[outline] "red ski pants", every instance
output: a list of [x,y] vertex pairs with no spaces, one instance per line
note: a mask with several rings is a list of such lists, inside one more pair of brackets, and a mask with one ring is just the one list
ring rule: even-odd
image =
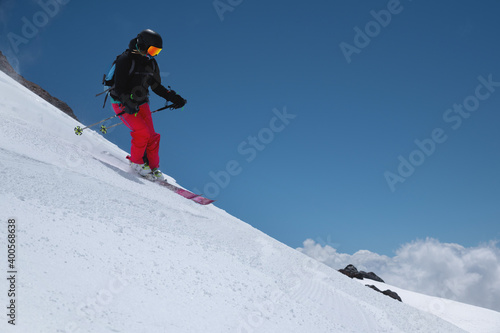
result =
[[[159,150],[160,134],[156,133],[154,129],[150,108],[148,102],[139,106],[139,111],[135,114],[131,114],[125,113],[119,116],[119,117],[123,122],[131,131],[132,140],[131,141],[130,161],[137,164],[143,164],[143,158],[145,151],[151,169],[159,167]],[[118,114],[124,110],[123,104],[112,104],[115,113]]]

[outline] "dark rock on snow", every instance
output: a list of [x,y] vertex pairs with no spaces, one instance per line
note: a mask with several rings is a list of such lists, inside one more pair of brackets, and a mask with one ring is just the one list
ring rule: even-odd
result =
[[354,265],[350,264],[351,265],[347,265],[344,269],[341,269],[338,271],[352,278],[363,279],[369,279],[384,283],[384,281],[374,273],[373,272],[369,272],[359,271],[357,269]]
[[[355,278],[363,280],[364,278],[369,279],[384,283],[386,283],[382,279],[372,272],[367,273],[363,271],[358,271],[354,265],[350,264],[343,269],[339,269],[338,271],[351,278]],[[402,300],[397,293],[390,290],[380,291],[376,286],[372,285],[365,285],[375,290],[401,302]]]
[[366,285],[366,286],[375,290],[381,293],[399,301],[402,302],[402,300],[397,293],[390,290],[388,290],[382,291],[375,286],[373,285]]

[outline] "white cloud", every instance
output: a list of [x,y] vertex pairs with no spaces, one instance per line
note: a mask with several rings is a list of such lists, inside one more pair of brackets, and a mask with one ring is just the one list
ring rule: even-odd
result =
[[382,278],[387,283],[405,289],[429,295],[441,297],[500,311],[500,249],[495,241],[475,247],[467,248],[457,244],[442,243],[435,239],[428,238],[405,244],[396,252],[396,256],[392,257],[381,255],[365,250],[360,250],[352,255],[341,253],[329,245],[322,246],[313,240],[309,239],[304,242],[303,248],[297,248],[303,253],[314,258],[335,269],[343,268],[349,264],[355,265],[359,270],[372,271]]

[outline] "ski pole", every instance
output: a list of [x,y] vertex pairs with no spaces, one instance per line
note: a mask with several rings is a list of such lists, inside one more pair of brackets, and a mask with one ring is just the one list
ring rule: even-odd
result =
[[108,120],[112,119],[125,113],[124,111],[120,112],[120,113],[95,123],[82,128],[80,126],[76,126],[74,129],[76,135],[82,135],[83,131],[84,130],[104,122]]
[[[124,123],[122,122],[118,122],[120,123],[117,123],[108,127],[104,125],[101,126],[100,131],[101,133],[106,134],[108,129],[118,126]],[[164,110],[169,108],[172,109],[173,104],[170,104],[156,110],[152,111],[151,110],[151,114]]]
[[173,105],[175,104],[169,104],[171,105],[166,105],[163,107],[158,109],[151,112],[152,114],[163,110],[168,109],[168,108],[173,109]]

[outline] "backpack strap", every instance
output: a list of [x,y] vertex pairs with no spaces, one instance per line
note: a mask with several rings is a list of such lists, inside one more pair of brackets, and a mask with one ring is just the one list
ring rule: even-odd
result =
[[132,58],[131,62],[132,61],[131,67],[128,74],[129,74],[129,76],[132,74],[135,68],[135,59]]
[[97,97],[105,93],[109,92],[112,88],[112,87],[109,88],[100,93],[96,94],[96,98]]

